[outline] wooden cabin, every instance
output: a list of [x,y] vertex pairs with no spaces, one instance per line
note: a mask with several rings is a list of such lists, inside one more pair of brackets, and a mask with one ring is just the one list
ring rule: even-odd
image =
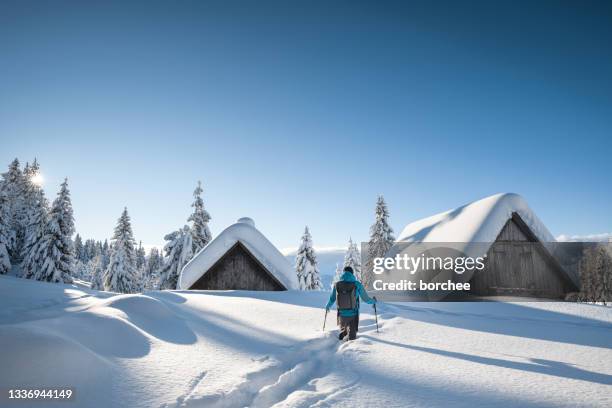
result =
[[183,269],[179,277],[179,288],[191,290],[234,290],[277,291],[293,289],[297,289],[297,279],[292,267],[287,260],[269,240],[256,228],[252,219],[244,217],[228,227],[199,252],[194,257]]
[[485,266],[483,270],[464,274],[457,278],[464,282],[470,281],[471,287],[469,295],[484,296],[506,295],[561,299],[567,294],[578,290],[579,282],[577,274],[567,270],[549,250],[554,246],[555,239],[521,196],[511,193],[501,193],[473,202],[458,208],[434,215],[408,224],[397,239],[407,243],[450,243],[462,253],[472,257],[485,257]]

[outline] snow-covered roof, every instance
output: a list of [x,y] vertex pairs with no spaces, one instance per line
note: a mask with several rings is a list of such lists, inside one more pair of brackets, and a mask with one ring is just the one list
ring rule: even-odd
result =
[[398,237],[398,241],[413,242],[452,242],[465,244],[462,252],[469,256],[480,256],[485,255],[480,253],[470,253],[476,250],[481,253],[484,248],[482,244],[470,247],[470,243],[493,243],[513,213],[517,213],[539,240],[543,243],[555,242],[555,238],[530,208],[524,198],[517,194],[511,193],[499,193],[470,203],[458,208],[437,214],[411,223],[406,226]]
[[234,224],[229,226],[193,257],[183,268],[179,277],[178,288],[183,289],[188,289],[202,276],[231,248],[238,242],[244,245],[278,281],[288,289],[298,289],[296,274],[287,260],[271,242],[256,228],[252,219],[245,217],[240,219]]

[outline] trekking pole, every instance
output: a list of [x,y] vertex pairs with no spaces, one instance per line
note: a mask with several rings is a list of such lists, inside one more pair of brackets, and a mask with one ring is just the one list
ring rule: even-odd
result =
[[329,309],[326,309],[325,314],[325,316],[323,326],[323,331],[325,331],[326,320]]
[[[377,312],[376,303],[374,303],[375,318],[376,323],[377,333],[379,333],[379,328],[378,323]],[[376,297],[373,297],[373,298],[377,303]]]

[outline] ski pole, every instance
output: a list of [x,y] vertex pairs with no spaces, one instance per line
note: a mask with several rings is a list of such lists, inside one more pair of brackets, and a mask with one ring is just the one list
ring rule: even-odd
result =
[[[376,323],[377,333],[379,333],[379,328],[378,324],[377,311],[376,304],[375,302],[374,304],[375,318]],[[376,297],[373,297],[373,298],[375,301],[376,302]]]
[[329,309],[326,309],[325,314],[325,316],[323,326],[323,331],[325,331],[326,320]]

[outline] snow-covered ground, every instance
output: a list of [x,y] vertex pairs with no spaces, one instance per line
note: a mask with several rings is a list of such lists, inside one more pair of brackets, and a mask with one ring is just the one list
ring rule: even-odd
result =
[[335,314],[328,317],[326,332],[322,332],[324,305],[328,293],[272,292],[150,292],[143,295],[115,295],[72,285],[49,284],[0,275],[0,389],[36,387],[73,386],[77,401],[56,406],[135,407],[259,407],[342,406],[359,407],[538,406],[612,406],[612,308],[568,303],[512,303],[490,302],[466,303],[409,303],[380,305],[380,330],[377,334],[371,307],[363,307],[359,339],[348,344],[336,341]]

